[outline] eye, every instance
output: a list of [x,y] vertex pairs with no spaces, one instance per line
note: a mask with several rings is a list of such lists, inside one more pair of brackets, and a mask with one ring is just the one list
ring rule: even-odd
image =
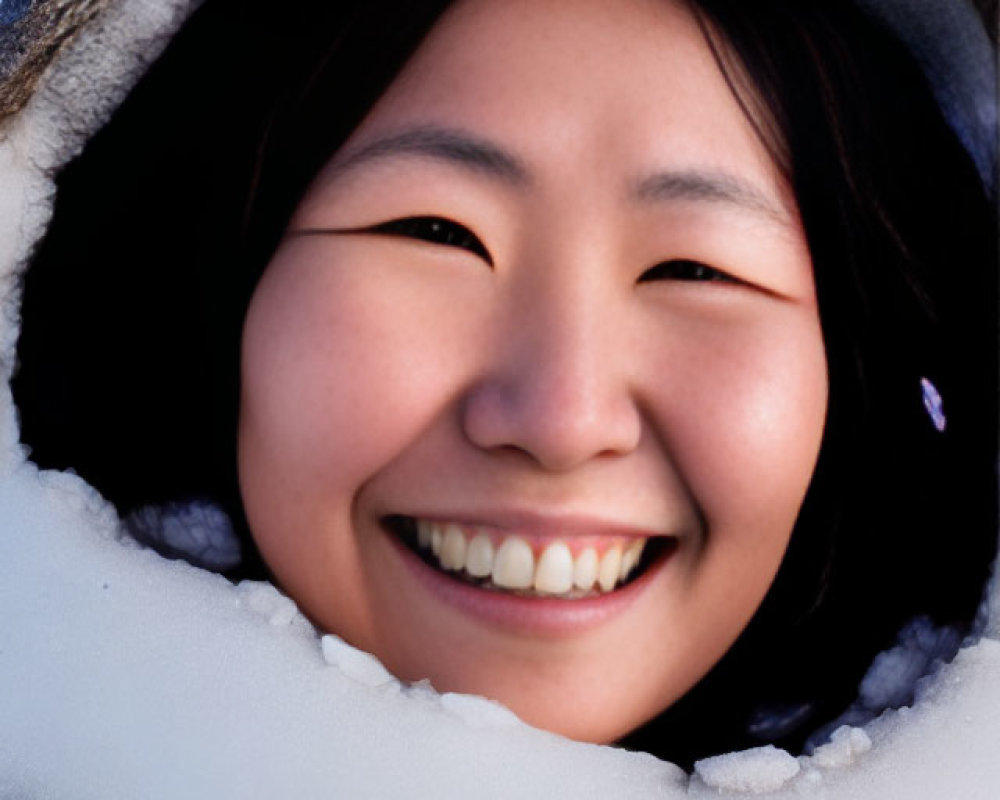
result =
[[440,217],[428,216],[424,217],[407,217],[378,224],[367,229],[370,232],[413,238],[437,244],[465,249],[480,257],[492,266],[493,261],[491,256],[477,236],[464,226],[451,220]]
[[639,281],[644,282],[662,280],[674,280],[704,282],[740,283],[737,279],[726,273],[699,262],[685,259],[676,259],[657,264],[647,270],[640,276]]

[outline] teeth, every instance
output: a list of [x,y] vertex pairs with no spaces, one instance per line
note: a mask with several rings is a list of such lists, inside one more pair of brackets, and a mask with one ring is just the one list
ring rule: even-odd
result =
[[598,574],[598,581],[602,590],[606,592],[611,590],[617,582],[620,574],[621,564],[621,547],[615,546],[608,550],[601,559]]
[[449,525],[445,528],[443,541],[439,557],[441,565],[446,569],[459,571],[465,567],[467,546],[465,538],[458,526]]
[[598,570],[598,558],[595,548],[587,548],[577,557],[574,567],[574,586],[579,589],[585,591],[591,591],[597,578]]
[[560,542],[549,545],[539,559],[534,578],[534,587],[536,591],[553,594],[562,594],[572,589],[574,580],[574,564],[572,555],[568,547]]
[[419,546],[423,549],[427,549],[431,547],[432,539],[432,531],[434,527],[431,523],[425,520],[417,520],[417,526],[418,540]]
[[637,539],[623,551],[619,577],[621,580],[625,580],[637,565],[641,559],[644,548],[646,543],[646,539]]
[[513,590],[532,591],[539,594],[578,597],[598,589],[607,593],[629,577],[639,563],[648,539],[636,539],[624,545],[616,543],[600,555],[595,547],[587,546],[575,556],[565,541],[552,541],[536,560],[531,544],[517,536],[507,536],[496,549],[490,536],[481,529],[463,529],[459,524],[416,520],[417,541],[422,550],[431,550],[443,570],[463,572],[469,577],[489,581],[496,587]]
[[526,541],[516,537],[510,537],[505,540],[497,551],[494,561],[492,573],[492,580],[497,586],[513,589],[526,589],[532,586],[535,566],[533,553]]
[[490,538],[484,534],[477,534],[470,543],[467,551],[465,569],[472,577],[483,578],[489,576],[492,571],[494,559],[494,549]]

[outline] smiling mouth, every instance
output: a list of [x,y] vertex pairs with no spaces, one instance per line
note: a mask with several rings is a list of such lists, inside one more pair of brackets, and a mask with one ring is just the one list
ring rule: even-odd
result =
[[532,597],[575,599],[596,597],[613,592],[636,579],[667,551],[674,550],[678,541],[673,537],[626,537],[546,538],[540,543],[515,534],[508,534],[486,527],[394,515],[384,519],[385,527],[395,535],[428,566],[451,577],[487,590]]

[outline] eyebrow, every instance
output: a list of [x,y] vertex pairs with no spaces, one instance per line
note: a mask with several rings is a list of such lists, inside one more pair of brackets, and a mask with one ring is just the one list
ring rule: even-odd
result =
[[654,173],[636,182],[630,194],[633,198],[641,202],[657,202],[679,200],[730,205],[768,217],[785,224],[789,222],[788,213],[765,193],[752,184],[727,173],[697,170],[680,170]]
[[428,126],[423,126],[406,130],[377,139],[346,155],[342,161],[333,167],[336,175],[370,162],[402,156],[434,159],[449,162],[515,186],[523,186],[529,183],[528,170],[518,158],[494,144],[457,130]]
[[[530,171],[521,159],[498,145],[457,129],[428,125],[410,128],[378,138],[348,153],[332,167],[335,176],[372,162],[401,157],[424,158],[448,162],[515,187],[525,187],[531,183]],[[631,197],[640,202],[684,201],[730,205],[787,225],[789,218],[787,212],[758,187],[729,173],[695,169],[656,171],[636,182],[630,192]]]

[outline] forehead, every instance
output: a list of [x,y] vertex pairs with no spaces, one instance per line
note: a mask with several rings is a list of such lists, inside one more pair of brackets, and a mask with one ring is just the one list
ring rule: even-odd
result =
[[738,172],[783,194],[778,172],[732,93],[689,6],[672,0],[463,0],[448,10],[351,140],[376,138],[413,125],[440,125],[469,131],[499,142],[539,170],[626,170],[637,172],[660,166]]

